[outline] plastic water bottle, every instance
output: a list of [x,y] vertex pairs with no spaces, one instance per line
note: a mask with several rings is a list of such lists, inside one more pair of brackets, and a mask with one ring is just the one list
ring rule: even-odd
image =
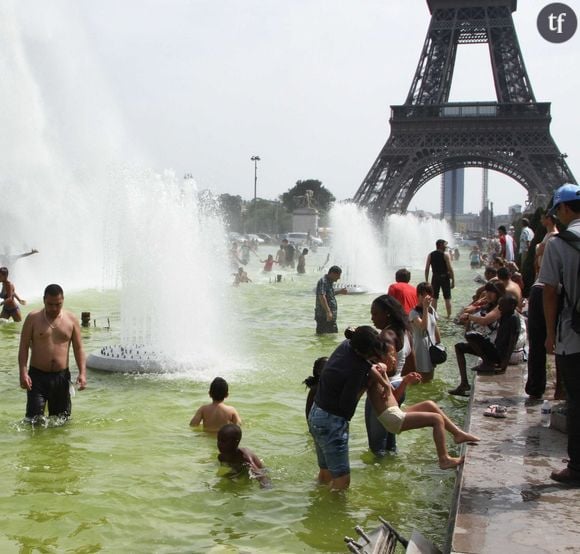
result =
[[541,407],[541,423],[543,427],[548,427],[550,426],[552,406],[549,400],[545,399]]

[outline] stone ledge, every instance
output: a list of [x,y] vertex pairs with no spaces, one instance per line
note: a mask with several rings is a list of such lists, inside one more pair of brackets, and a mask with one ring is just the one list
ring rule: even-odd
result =
[[[550,471],[562,469],[566,458],[567,436],[556,429],[542,427],[540,423],[540,402],[530,404],[524,392],[526,365],[510,366],[504,375],[478,375],[474,380],[469,409],[469,430],[483,438],[479,445],[466,447],[466,461],[458,476],[455,501],[451,516],[450,545],[444,550],[459,554],[496,554],[503,551],[512,554],[568,553],[578,551],[580,536],[578,529],[578,515],[580,511],[580,490],[556,483],[549,478]],[[491,403],[508,406],[507,416],[504,420],[484,416],[484,411]],[[551,397],[551,390],[545,397]]]

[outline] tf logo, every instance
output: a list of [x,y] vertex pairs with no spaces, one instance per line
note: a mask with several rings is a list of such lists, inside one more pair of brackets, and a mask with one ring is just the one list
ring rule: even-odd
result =
[[539,14],[537,20],[537,24],[538,30],[542,37],[548,41],[554,43],[561,43],[567,41],[575,34],[578,21],[575,13],[568,5],[561,3],[551,3],[542,9]]

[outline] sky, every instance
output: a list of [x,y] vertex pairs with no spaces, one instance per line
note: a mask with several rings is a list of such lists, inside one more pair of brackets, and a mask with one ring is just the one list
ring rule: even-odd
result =
[[[89,104],[96,114],[114,111],[130,143],[156,172],[171,168],[177,175],[192,174],[199,187],[252,199],[254,191],[254,164],[249,158],[259,155],[257,197],[275,199],[301,179],[318,179],[340,200],[353,196],[389,135],[389,106],[405,102],[431,17],[425,0],[98,0],[54,0],[42,9],[36,0],[21,0],[12,4],[19,11],[26,40],[49,49],[54,42],[71,41],[59,55],[86,53],[107,91]],[[577,99],[580,81],[577,63],[580,32],[565,44],[550,44],[538,34],[535,18],[548,1],[519,0],[514,19],[524,59],[537,101],[552,103],[552,135],[575,175],[580,175],[580,145],[576,138],[579,107]],[[459,48],[450,101],[495,101],[487,45],[463,45]],[[489,191],[497,214],[506,212],[509,205],[525,203],[526,191],[511,179],[491,172]],[[481,209],[481,171],[470,170],[466,176],[465,212]],[[411,202],[410,209],[432,209],[439,204],[439,179],[424,186]],[[580,2],[569,1],[580,17]]]

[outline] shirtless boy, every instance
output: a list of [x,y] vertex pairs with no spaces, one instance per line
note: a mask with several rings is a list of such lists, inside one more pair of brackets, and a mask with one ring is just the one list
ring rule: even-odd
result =
[[[69,417],[71,413],[69,354],[71,343],[79,373],[76,381],[80,391],[86,387],[86,375],[85,356],[81,338],[79,322],[73,314],[63,309],[64,298],[63,289],[56,283],[47,286],[44,292],[44,309],[32,312],[26,318],[22,327],[18,357],[20,376],[20,387],[27,390],[26,418],[32,419],[44,414],[46,404],[48,403],[49,416]],[[27,369],[30,350],[30,367]]]
[[237,425],[242,423],[240,416],[234,407],[225,404],[224,401],[228,396],[228,383],[222,377],[216,377],[211,383],[209,391],[209,395],[212,399],[212,403],[201,406],[190,421],[190,426],[198,426],[202,423],[205,431],[216,432],[224,425],[230,423]]
[[270,488],[271,482],[259,457],[247,448],[239,447],[242,436],[241,428],[237,425],[233,424],[225,424],[219,431],[217,437],[217,444],[219,452],[218,459],[220,462],[229,465],[237,475],[247,470],[250,477],[258,480],[262,488]]

